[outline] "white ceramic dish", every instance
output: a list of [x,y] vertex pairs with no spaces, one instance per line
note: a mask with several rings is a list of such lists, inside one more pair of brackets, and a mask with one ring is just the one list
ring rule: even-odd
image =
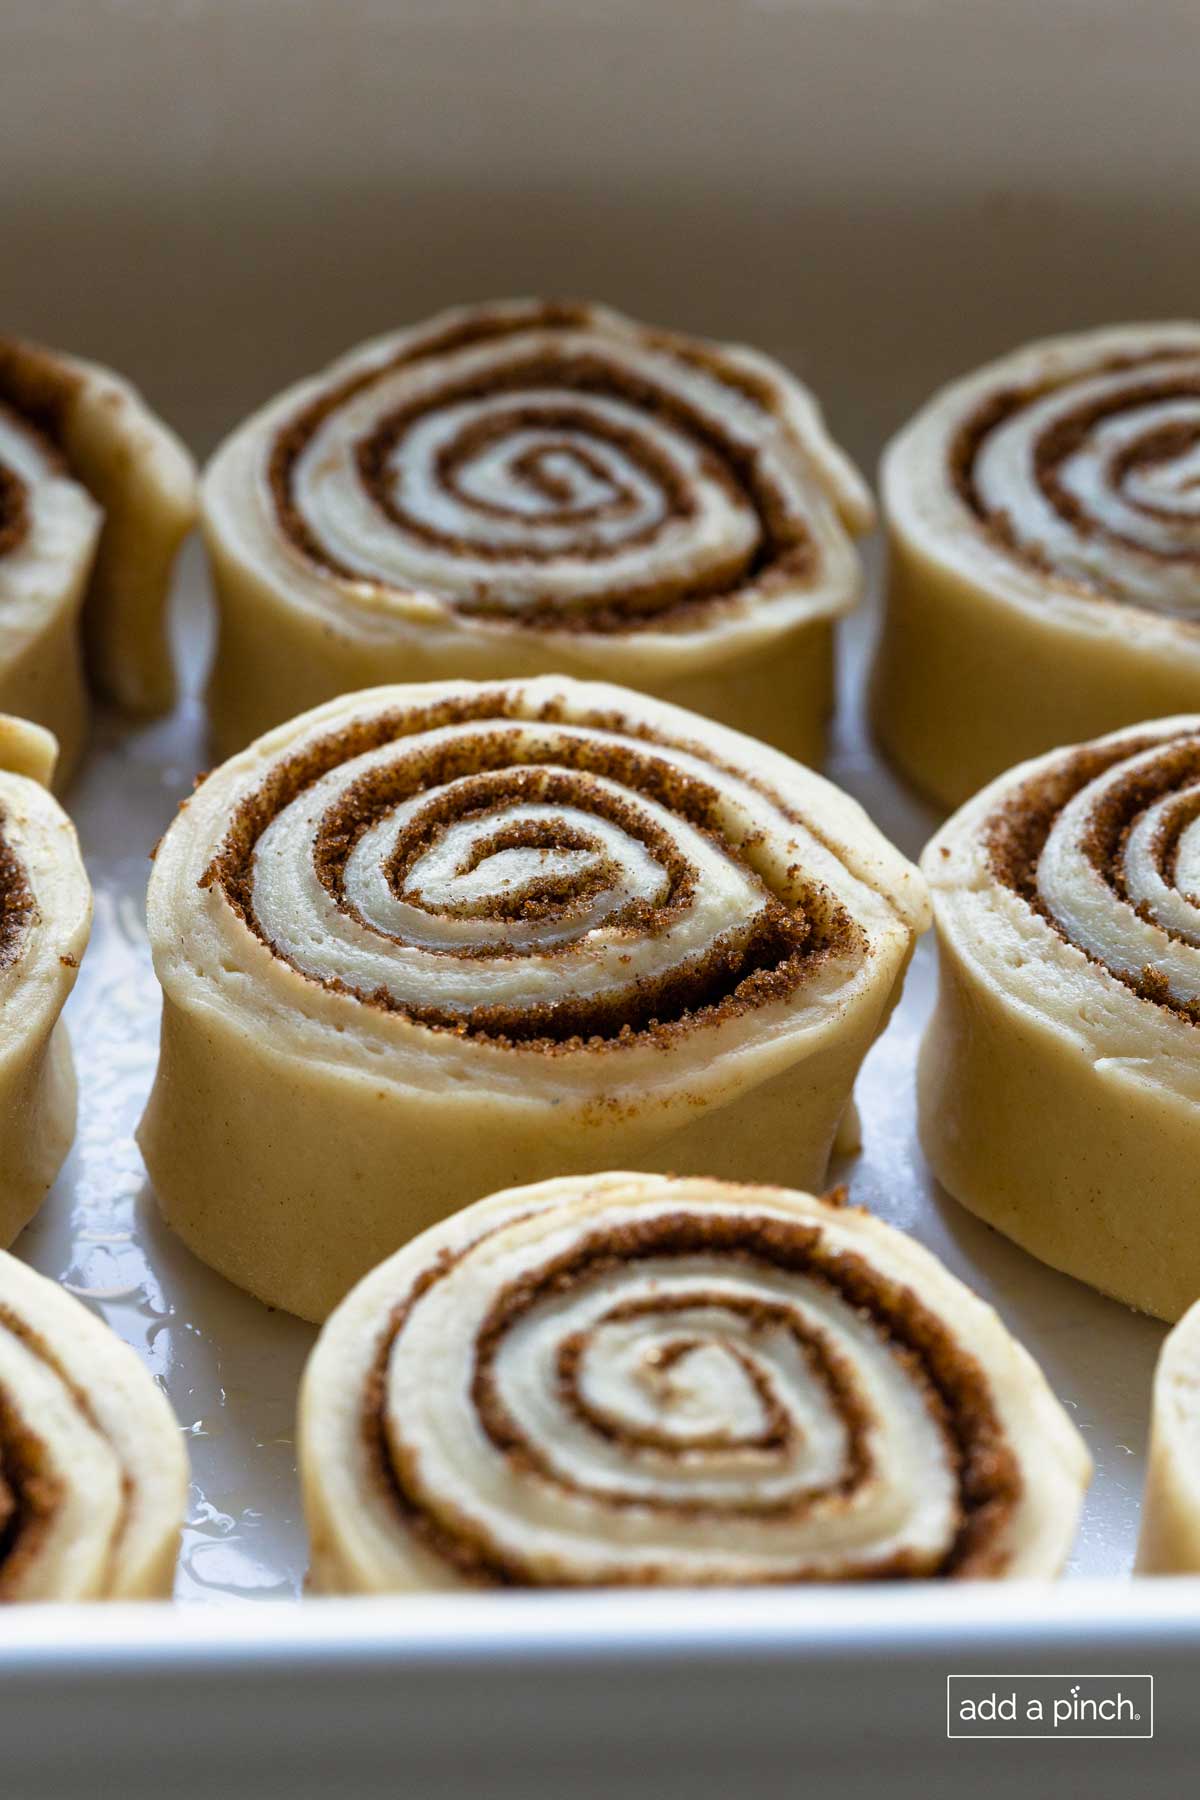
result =
[[[199,449],[276,388],[358,339],[461,297],[532,290],[594,292],[647,318],[762,342],[813,380],[840,436],[869,468],[883,438],[936,382],[1028,336],[1114,319],[1195,313],[1200,187],[1194,96],[1200,25],[1192,0],[979,0],[615,0],[600,8],[580,0],[255,0],[10,0],[0,24],[0,192],[6,223],[3,322],[128,371]],[[912,1054],[931,996],[932,944],[920,950],[902,1006],[863,1072],[864,1152],[843,1169],[855,1197],[922,1238],[995,1303],[1072,1408],[1098,1465],[1068,1581],[1052,1589],[690,1595],[508,1596],[385,1603],[296,1602],[306,1564],[292,1444],[294,1392],[312,1331],[243,1297],[193,1261],[157,1221],[130,1133],[152,1074],[157,1000],[141,923],[148,852],[205,758],[198,687],[206,646],[203,574],[193,545],[181,584],[181,637],[190,695],[172,720],[132,734],[108,720],[71,799],[97,894],[95,935],[69,1012],[82,1083],[79,1139],[61,1181],[17,1252],[83,1294],[147,1358],[186,1423],[195,1481],[174,1609],[7,1612],[0,1621],[0,1793],[15,1800],[160,1795],[518,1796],[839,1794],[1028,1793],[1033,1751],[945,1742],[945,1674],[971,1669],[1155,1671],[1158,1735],[1153,1744],[1055,1746],[1072,1789],[1126,1796],[1133,1781],[1195,1781],[1200,1584],[1130,1580],[1150,1377],[1162,1330],[1039,1266],[936,1194],[912,1136]],[[858,693],[871,609],[845,634],[844,704],[831,771],[910,854],[934,823],[875,760],[859,728]]]
[[[933,941],[921,944],[902,1002],[859,1081],[864,1150],[836,1167],[856,1198],[924,1240],[993,1302],[1042,1363],[1085,1435],[1097,1466],[1068,1580],[1057,1588],[719,1595],[529,1596],[357,1603],[298,1601],[306,1566],[292,1443],[295,1390],[313,1330],[242,1295],[191,1257],[158,1220],[131,1135],[153,1070],[158,1002],[141,920],[148,852],[202,762],[202,709],[192,696],[170,722],[131,734],[108,720],[72,800],[97,895],[96,927],[69,1012],[81,1079],[80,1135],[61,1180],[17,1252],[88,1300],[142,1355],[166,1387],[187,1434],[195,1477],[174,1608],[45,1610],[0,1618],[0,1742],[14,1744],[32,1795],[195,1793],[316,1796],[345,1781],[351,1794],[521,1796],[623,1792],[698,1797],[791,1792],[801,1742],[806,1783],[820,1769],[831,1793],[874,1792],[881,1758],[912,1771],[913,1795],[951,1753],[981,1793],[1007,1793],[1021,1753],[944,1742],[945,1674],[962,1669],[1136,1668],[1158,1673],[1160,1719],[1178,1682],[1175,1735],[1195,1729],[1183,1699],[1200,1645],[1200,1583],[1129,1583],[1142,1476],[1147,1395],[1162,1328],[1045,1269],[938,1194],[912,1132],[915,1045],[933,993]],[[896,786],[863,739],[856,700],[869,621],[865,614],[846,633],[843,706],[830,770],[910,853],[927,835],[933,816]],[[183,654],[194,675],[203,662],[206,625],[199,558],[191,553],[183,593]],[[1073,1745],[1071,1772],[1101,1795],[1113,1773],[1108,1745]],[[90,1732],[102,1746],[112,1789],[81,1785]]]
[[[195,1482],[176,1592],[185,1605],[295,1600],[306,1568],[294,1464],[293,1417],[296,1388],[313,1331],[295,1319],[268,1310],[210,1272],[180,1245],[158,1217],[132,1135],[154,1071],[159,1001],[145,940],[143,907],[149,852],[205,762],[203,712],[193,692],[169,722],[135,732],[106,720],[86,769],[69,798],[96,893],[95,929],[68,1012],[80,1079],[80,1118],[76,1146],[48,1202],[15,1246],[19,1255],[91,1303],[143,1357],[165,1386],[187,1434]],[[856,1200],[921,1238],[990,1301],[1035,1355],[1086,1437],[1097,1468],[1070,1572],[1077,1575],[1124,1577],[1133,1554],[1151,1374],[1163,1328],[1046,1269],[941,1195],[926,1170],[914,1132],[913,1075],[918,1038],[932,997],[936,954],[928,935],[915,956],[903,1000],[865,1065],[857,1091],[864,1132],[863,1152],[834,1166]],[[935,815],[898,787],[864,739],[858,706],[869,614],[861,613],[844,635],[843,702],[829,771],[910,855],[931,832]],[[193,688],[206,657],[207,618],[204,573],[193,549],[181,585],[181,652]]]

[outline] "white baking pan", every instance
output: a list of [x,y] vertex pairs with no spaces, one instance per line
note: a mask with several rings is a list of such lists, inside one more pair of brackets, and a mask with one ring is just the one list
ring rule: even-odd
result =
[[[590,292],[656,320],[759,342],[793,363],[823,395],[836,433],[870,466],[885,435],[935,382],[1031,334],[1109,319],[1197,314],[1200,289],[1200,14],[1190,0],[677,0],[418,0],[391,6],[369,0],[9,0],[0,15],[0,194],[5,225],[0,324],[101,358],[130,373],[201,451],[259,399],[357,339],[458,298],[524,291]],[[195,1481],[174,1608],[0,1613],[0,1795],[418,1795],[737,1795],[1027,1791],[1039,1752],[1075,1790],[1104,1795],[1184,1771],[1200,1749],[1200,1583],[1130,1583],[1151,1374],[1163,1330],[1033,1262],[938,1194],[912,1134],[912,1069],[934,975],[928,941],[860,1084],[865,1149],[840,1170],[856,1199],[921,1237],[992,1301],[1041,1362],[1087,1439],[1098,1468],[1068,1580],[1056,1588],[473,1598],[298,1605],[306,1558],[294,1469],[293,1398],[312,1330],[241,1295],[190,1258],[157,1221],[131,1134],[153,1070],[158,1002],[141,921],[148,853],[206,758],[199,694],[208,641],[206,582],[193,546],[180,581],[180,642],[189,693],[174,719],[134,733],[107,718],[70,802],[97,892],[95,934],[69,1012],[81,1079],[80,1137],[61,1179],[17,1253],[84,1296],[140,1351],[167,1389],[188,1434]],[[973,1671],[1156,1673],[1154,1740],[1035,1745],[946,1741],[946,1674]],[[880,766],[862,732],[858,697],[875,602],[844,634],[844,699],[830,771],[911,855],[935,822]]]

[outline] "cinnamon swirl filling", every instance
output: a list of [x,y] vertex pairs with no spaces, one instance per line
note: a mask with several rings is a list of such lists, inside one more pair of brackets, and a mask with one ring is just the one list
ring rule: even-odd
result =
[[526,717],[521,690],[492,689],[437,704],[365,717],[282,756],[240,803],[200,885],[220,893],[248,929],[305,978],[430,1027],[543,1047],[618,1044],[780,998],[811,977],[816,967],[862,950],[862,931],[819,878],[778,860],[790,820],[777,797],[689,745],[669,742],[620,717],[565,721],[551,704]]
[[48,428],[52,415],[47,407],[31,410],[9,403],[9,364],[0,341],[0,575],[3,571],[3,560],[27,546],[33,532],[41,493],[47,483],[68,474],[66,463]]
[[1092,595],[1125,602],[1180,619],[1194,618],[1200,607],[1200,350],[1167,340],[1140,353],[1102,356],[1091,366],[1056,367],[1051,357],[1041,381],[997,392],[975,406],[950,442],[950,476],[961,499],[998,544],[1039,571]]
[[1008,1572],[1027,1495],[1022,1453],[998,1404],[984,1359],[997,1349],[986,1333],[976,1342],[937,1286],[923,1291],[916,1265],[888,1258],[893,1232],[831,1200],[701,1183],[609,1174],[587,1183],[556,1182],[489,1200],[415,1245],[369,1279],[327,1329],[310,1371],[306,1454],[330,1453],[329,1408],[375,1317],[380,1321],[361,1376],[358,1422],[366,1511],[380,1531],[398,1532],[458,1583],[487,1586],[767,1583],[1001,1576]]
[[140,1598],[169,1593],[186,1490],[186,1463],[178,1430],[166,1401],[133,1353],[64,1289],[0,1252],[0,1603]]
[[[62,1513],[66,1484],[55,1468],[52,1450],[38,1430],[36,1420],[0,1378],[0,1603],[16,1597],[32,1571],[41,1549]],[[7,1334],[37,1359],[46,1349],[32,1340],[26,1326],[6,1309],[0,1306],[0,1334]],[[80,1404],[81,1396],[72,1392],[73,1403]]]
[[0,807],[0,971],[16,961],[25,935],[35,916],[36,910],[34,898],[23,862],[4,834],[4,810]]
[[341,579],[399,593],[428,593],[456,612],[526,626],[613,634],[647,627],[684,628],[716,610],[816,585],[825,560],[813,514],[827,515],[782,376],[721,349],[641,328],[592,306],[532,303],[476,310],[402,339],[400,348],[312,396],[273,436],[265,474],[279,528],[297,555]]
[[1191,730],[1160,734],[1137,732],[1065,754],[1058,764],[1024,781],[986,823],[985,834],[992,870],[998,880],[1021,896],[1063,938],[1144,1000],[1164,1006],[1192,1023],[1200,1022],[1200,739]]

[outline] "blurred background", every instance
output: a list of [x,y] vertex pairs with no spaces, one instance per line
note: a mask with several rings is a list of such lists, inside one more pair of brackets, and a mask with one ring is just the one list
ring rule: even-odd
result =
[[1200,135],[1195,126],[1200,12],[1191,0],[480,0],[5,0],[0,82],[0,194],[5,230],[0,299],[3,326],[100,357],[132,375],[202,450],[244,409],[353,342],[453,300],[537,290],[598,296],[663,323],[755,340],[783,355],[814,383],[847,447],[869,462],[887,432],[943,377],[1038,332],[1125,317],[1197,313]]

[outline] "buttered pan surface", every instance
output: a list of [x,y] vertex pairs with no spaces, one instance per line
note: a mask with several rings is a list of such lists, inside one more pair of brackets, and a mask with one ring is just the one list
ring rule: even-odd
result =
[[[0,204],[7,224],[2,326],[103,360],[130,376],[200,455],[255,405],[357,341],[462,299],[537,292],[593,295],[657,323],[753,343],[781,357],[814,387],[837,438],[871,472],[884,439],[937,384],[1029,338],[1116,320],[1193,315],[1200,225],[1200,141],[1190,127],[1196,25],[1186,0],[1153,0],[1152,13],[1106,0],[1065,8],[795,4],[779,8],[705,0],[687,7],[626,1],[601,9],[528,0],[380,9],[359,0],[170,9],[170,31],[148,32],[152,0],[97,7],[85,33],[63,0],[20,0],[6,12],[0,70]],[[159,1005],[142,923],[148,852],[208,759],[199,696],[211,641],[206,580],[195,544],[181,569],[176,620],[187,695],[171,719],[136,732],[106,718],[70,795],[97,900],[92,944],[67,1010],[81,1079],[79,1136],[62,1176],[16,1253],[88,1300],[160,1375],[188,1435],[195,1482],[176,1591],[187,1601],[295,1598],[306,1570],[293,1441],[295,1392],[312,1330],[243,1296],[192,1258],[157,1219],[132,1134],[153,1074]],[[1070,1573],[1120,1576],[1132,1561],[1153,1364],[1163,1329],[1039,1265],[942,1196],[926,1170],[914,1133],[914,1052],[933,996],[933,942],[920,944],[901,1006],[867,1061],[858,1089],[865,1148],[834,1168],[857,1200],[918,1237],[998,1309],[1073,1415],[1097,1464]],[[911,857],[939,822],[884,770],[862,729],[861,687],[877,606],[877,541],[867,603],[841,631],[841,703],[828,772]],[[1116,105],[1139,112],[1116,157],[1106,121]],[[1080,14],[1095,11],[1103,27],[1087,60],[1078,56]]]

